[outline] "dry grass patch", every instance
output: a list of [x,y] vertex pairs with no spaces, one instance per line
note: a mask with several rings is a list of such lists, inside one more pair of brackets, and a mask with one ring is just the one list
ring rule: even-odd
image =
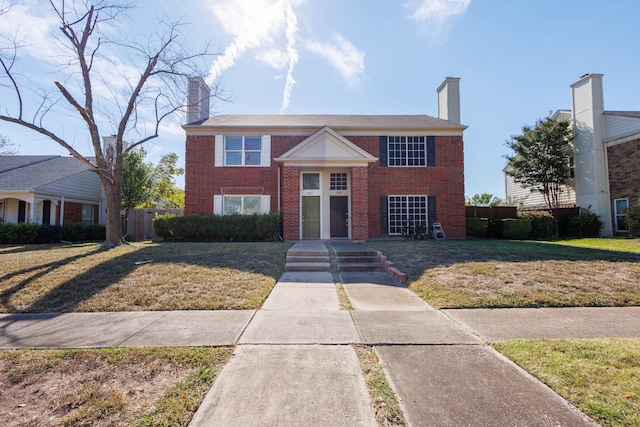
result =
[[377,422],[379,426],[406,426],[407,424],[397,398],[386,377],[382,366],[374,349],[368,346],[360,345],[354,347],[360,363],[371,398]]
[[640,240],[604,239],[580,239],[554,242],[504,241],[480,240],[400,241],[368,242],[367,245],[384,253],[402,270],[409,274],[411,289],[436,308],[524,307],[597,306],[623,306],[640,305]]
[[204,398],[214,379],[231,356],[233,348],[131,348],[67,350],[24,350],[0,351],[0,424],[7,426],[37,425],[42,426],[79,426],[84,425],[103,426],[158,425],[183,426],[187,424]]
[[603,426],[640,426],[640,339],[570,339],[568,340],[518,340],[494,344],[494,347],[529,372],[533,374]]
[[0,247],[4,270],[0,274],[0,313],[28,312],[71,312],[212,309],[254,309],[259,307],[271,290],[282,273],[286,252],[290,245],[276,242],[242,243],[138,243],[102,251],[98,245],[55,245],[16,247]]

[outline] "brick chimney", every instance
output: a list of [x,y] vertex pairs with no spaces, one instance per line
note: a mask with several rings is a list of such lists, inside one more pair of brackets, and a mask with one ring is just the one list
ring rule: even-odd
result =
[[189,79],[187,105],[187,124],[204,121],[209,118],[210,112],[210,90],[203,78],[197,77]]
[[460,97],[459,84],[460,78],[446,77],[437,90],[438,96],[438,119],[448,120],[455,123],[460,123]]

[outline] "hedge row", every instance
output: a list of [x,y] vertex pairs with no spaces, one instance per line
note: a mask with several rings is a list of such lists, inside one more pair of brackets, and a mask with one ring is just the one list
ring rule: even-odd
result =
[[166,240],[189,241],[245,241],[268,240],[280,240],[281,219],[279,213],[269,213],[267,214],[243,215],[201,215],[197,214],[178,216],[168,214],[159,216],[154,219],[154,229],[157,236]]
[[2,223],[0,226],[0,243],[11,244],[55,243],[62,240],[74,242],[83,241],[105,240],[105,226],[96,224],[92,225],[88,225],[80,223],[67,223],[62,226],[44,225],[40,225],[32,223]]
[[[527,239],[543,239],[551,237],[553,232],[553,217],[547,211],[526,211],[518,213],[519,218],[499,219],[490,221],[486,218],[466,218],[467,236],[482,238],[497,238],[518,240]],[[598,236],[603,225],[599,216],[589,212],[584,212],[570,219],[565,237],[591,237]]]

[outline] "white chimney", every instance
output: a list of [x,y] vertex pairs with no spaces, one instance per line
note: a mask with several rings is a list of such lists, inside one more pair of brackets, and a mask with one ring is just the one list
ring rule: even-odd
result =
[[459,84],[460,78],[446,77],[441,85],[437,88],[438,98],[438,118],[451,121],[455,123],[460,123],[460,95]]
[[201,122],[209,118],[210,112],[210,90],[203,78],[197,77],[189,79],[187,106],[187,123]]
[[585,74],[576,82],[571,85],[572,101],[572,117],[574,137],[574,153],[576,204],[582,208],[589,208],[592,212],[600,216],[604,224],[602,235],[608,236],[612,235],[610,197],[606,146],[604,140],[604,107],[602,74]]

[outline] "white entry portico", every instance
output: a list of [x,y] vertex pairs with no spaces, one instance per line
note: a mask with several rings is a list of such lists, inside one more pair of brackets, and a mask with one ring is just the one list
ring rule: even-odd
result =
[[[274,160],[286,168],[297,168],[299,172],[299,197],[298,201],[299,223],[299,239],[351,238],[352,197],[352,167],[366,167],[378,159],[326,126]],[[283,193],[292,189],[283,188]]]

